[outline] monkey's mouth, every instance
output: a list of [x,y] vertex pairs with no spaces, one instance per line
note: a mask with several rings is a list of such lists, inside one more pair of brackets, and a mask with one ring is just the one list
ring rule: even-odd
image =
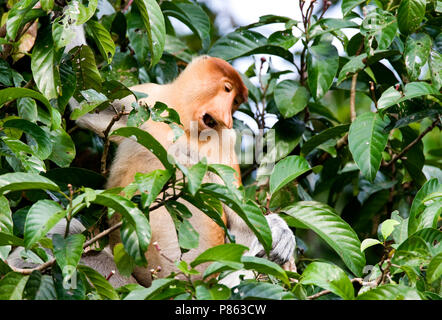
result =
[[204,124],[208,127],[212,128],[212,129],[216,127],[218,123],[217,122],[213,117],[206,113],[203,117],[202,120]]

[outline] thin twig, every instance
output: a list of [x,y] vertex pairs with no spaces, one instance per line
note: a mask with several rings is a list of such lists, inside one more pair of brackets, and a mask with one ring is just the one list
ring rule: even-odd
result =
[[[363,286],[374,286],[377,284],[374,282],[366,282],[361,278],[354,278],[350,280],[352,281],[350,282],[354,283],[356,282]],[[307,297],[308,300],[312,300],[333,292],[329,290],[324,290],[317,293]]]
[[393,156],[390,162],[382,164],[384,165],[382,166],[388,167],[395,163],[396,161],[400,159],[414,146],[420,141],[422,140],[425,135],[431,131],[436,126],[439,121],[439,118],[438,118],[427,128],[414,140],[408,145],[398,154],[393,155]]
[[116,122],[120,120],[123,115],[125,115],[124,105],[123,104],[121,111],[114,115],[112,119],[105,130],[103,132],[104,140],[105,138],[104,144],[103,151],[101,159],[101,169],[100,171],[102,175],[106,176],[107,174],[107,159],[108,153],[110,146],[109,134],[111,129]]

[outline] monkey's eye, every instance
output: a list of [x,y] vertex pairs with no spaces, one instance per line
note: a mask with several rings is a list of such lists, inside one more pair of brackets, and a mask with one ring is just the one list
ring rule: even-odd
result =
[[215,119],[213,119],[213,117],[208,114],[205,114],[203,117],[203,121],[205,125],[213,129],[214,128],[217,126],[217,123]]
[[225,83],[225,87],[224,87],[226,92],[231,92],[232,88],[232,85],[229,83]]

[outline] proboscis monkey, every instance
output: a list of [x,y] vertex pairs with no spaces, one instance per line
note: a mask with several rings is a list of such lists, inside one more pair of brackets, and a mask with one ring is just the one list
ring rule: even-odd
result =
[[[203,56],[193,60],[175,81],[169,84],[161,85],[150,83],[133,86],[131,90],[145,93],[149,96],[139,101],[152,106],[158,101],[164,103],[178,112],[185,134],[174,144],[176,153],[184,152],[184,159],[191,157],[192,145],[198,146],[197,158],[189,161],[194,164],[205,156],[209,163],[221,163],[232,167],[238,172],[238,184],[240,184],[240,173],[232,139],[233,113],[247,98],[248,92],[240,76],[232,66],[222,59],[207,56]],[[148,286],[152,280],[150,270],[160,268],[159,276],[166,276],[177,269],[172,262],[181,259],[191,261],[208,248],[225,243],[225,236],[223,230],[200,210],[184,200],[180,200],[189,208],[193,215],[190,221],[200,236],[199,247],[181,255],[174,224],[167,210],[163,207],[151,212],[149,218],[152,231],[151,244],[146,254],[148,268],[137,267],[133,274],[139,283]],[[148,150],[133,140],[124,138],[119,144],[116,155],[111,167],[107,187],[124,187],[133,182],[136,172],[146,173],[156,169],[164,169],[160,161]],[[275,214],[266,216],[272,231],[273,248],[270,254],[270,259],[280,264],[286,263],[291,258],[295,245],[295,240],[293,234],[284,221]],[[244,221],[232,210],[224,206],[226,224],[238,243],[248,246],[251,254],[263,254],[262,247]],[[167,150],[171,149],[173,136],[172,129],[165,123],[149,120],[139,127],[147,131],[157,139]],[[101,136],[115,112],[106,111],[98,114],[88,114],[76,121],[79,126],[91,129]],[[114,108],[120,108],[123,104],[126,110],[130,110],[131,103],[135,100],[131,95],[115,103]],[[208,173],[203,182],[223,183],[218,176]],[[119,232],[114,232],[109,239],[112,247],[120,241]],[[125,125],[125,119],[121,119],[113,129]],[[198,132],[197,141],[193,141],[192,128]],[[110,223],[115,223],[119,217],[113,217]],[[201,138],[210,135],[210,139]],[[203,265],[199,269],[207,267]]]

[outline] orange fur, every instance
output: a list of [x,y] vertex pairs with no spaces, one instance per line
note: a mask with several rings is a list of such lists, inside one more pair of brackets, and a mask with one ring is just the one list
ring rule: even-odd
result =
[[[198,132],[209,128],[204,119],[208,115],[216,121],[215,131],[219,133],[221,129],[231,129],[233,125],[232,113],[247,99],[248,92],[240,76],[230,64],[219,58],[205,56],[194,59],[174,82],[165,85],[147,84],[138,85],[130,89],[140,91],[149,95],[141,101],[153,106],[157,101],[163,102],[178,112],[186,134],[179,139],[177,143],[186,144],[192,144],[190,132],[191,130],[190,121],[198,121]],[[152,231],[152,240],[146,255],[148,262],[148,268],[135,268],[134,275],[139,283],[149,285],[151,281],[150,269],[155,269],[160,265],[161,271],[158,276],[166,276],[172,271],[177,271],[172,262],[181,259],[191,261],[203,251],[213,246],[224,243],[225,236],[222,229],[197,208],[183,201],[188,206],[193,215],[190,221],[193,226],[200,234],[199,247],[186,252],[182,258],[172,219],[164,207],[150,213],[150,220]],[[153,154],[132,140],[125,139],[120,142],[116,156],[110,169],[110,176],[107,184],[108,188],[120,186],[124,187],[133,181],[136,172],[147,172],[164,167]],[[171,145],[171,130],[167,124],[154,122],[150,120],[139,127],[151,133],[166,149]],[[214,154],[201,152],[200,157],[206,156],[209,163],[222,163],[233,167],[238,173],[238,184],[242,183],[234,149],[228,151],[228,156],[221,159]],[[228,224],[237,226],[240,233],[247,229],[241,219],[232,212],[227,212],[227,216],[222,217]],[[224,146],[215,145],[216,141],[209,140],[196,142],[200,150],[218,150]],[[120,241],[118,230],[110,236],[110,243],[112,247]],[[218,176],[212,175],[207,175],[204,181],[222,183]],[[127,98],[118,102],[128,107],[133,98]],[[118,214],[110,220],[111,225],[119,220]],[[153,244],[158,243],[161,253]],[[199,266],[200,271],[206,266]]]

